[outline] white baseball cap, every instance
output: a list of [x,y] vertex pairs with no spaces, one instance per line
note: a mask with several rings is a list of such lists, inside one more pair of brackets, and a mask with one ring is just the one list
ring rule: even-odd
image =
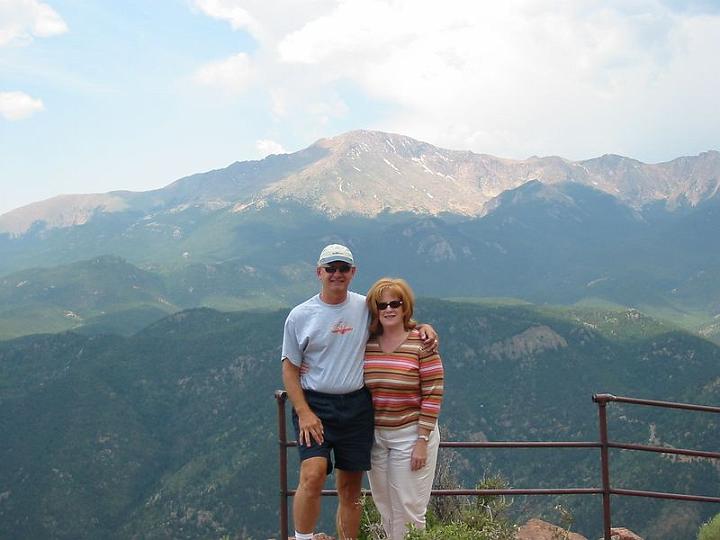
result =
[[332,262],[339,261],[344,262],[354,267],[354,260],[351,251],[346,246],[338,244],[330,244],[323,249],[318,260],[318,266],[326,265]]

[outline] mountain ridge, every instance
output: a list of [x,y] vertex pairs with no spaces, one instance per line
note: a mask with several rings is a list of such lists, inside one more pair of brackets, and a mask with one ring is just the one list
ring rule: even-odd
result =
[[0,216],[0,233],[19,237],[39,223],[43,229],[83,225],[99,213],[135,212],[145,216],[197,207],[211,211],[231,207],[236,213],[274,201],[292,201],[332,216],[354,214],[372,217],[386,211],[436,215],[444,212],[466,216],[482,215],[485,204],[502,193],[534,179],[544,183],[577,182],[608,193],[635,208],[662,201],[671,209],[683,205],[695,206],[720,191],[720,152],[713,150],[656,164],[646,164],[634,159],[611,154],[580,161],[572,161],[557,156],[537,157],[515,160],[466,151],[444,149],[403,135],[375,131],[357,130],[317,141],[308,147],[289,154],[271,155],[261,160],[236,162],[226,167],[181,178],[162,188],[145,192],[115,191],[98,194],[62,195],[15,209]]

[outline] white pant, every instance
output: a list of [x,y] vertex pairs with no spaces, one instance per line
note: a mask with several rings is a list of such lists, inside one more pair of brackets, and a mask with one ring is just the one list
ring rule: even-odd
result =
[[383,526],[389,540],[402,540],[407,532],[407,526],[412,525],[419,529],[425,529],[425,515],[433,482],[440,438],[437,426],[430,435],[427,447],[427,461],[424,467],[416,471],[411,471],[411,455],[417,440],[418,426],[413,425],[398,429],[375,429],[372,453],[372,468],[368,476],[374,502],[381,516]]

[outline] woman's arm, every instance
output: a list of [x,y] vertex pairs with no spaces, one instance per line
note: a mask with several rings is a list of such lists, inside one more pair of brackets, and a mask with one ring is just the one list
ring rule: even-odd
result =
[[420,355],[419,362],[421,405],[420,418],[418,422],[418,437],[411,455],[411,470],[417,470],[425,466],[427,461],[427,451],[428,439],[431,433],[435,429],[444,393],[444,371],[441,359],[437,352],[428,351]]
[[436,352],[426,351],[420,355],[419,364],[419,369],[421,406],[419,423],[419,427],[430,431],[434,430],[440,411],[444,390],[444,369],[440,355]]

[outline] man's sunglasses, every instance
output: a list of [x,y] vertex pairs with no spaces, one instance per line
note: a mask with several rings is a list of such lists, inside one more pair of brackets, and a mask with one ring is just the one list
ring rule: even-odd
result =
[[390,307],[394,309],[396,309],[403,305],[403,301],[401,300],[392,300],[394,301],[386,302],[378,302],[376,303],[378,310],[382,311]]
[[348,265],[341,265],[337,266],[323,266],[323,267],[328,274],[333,274],[337,271],[344,274],[344,273],[348,273],[351,269],[352,267]]

